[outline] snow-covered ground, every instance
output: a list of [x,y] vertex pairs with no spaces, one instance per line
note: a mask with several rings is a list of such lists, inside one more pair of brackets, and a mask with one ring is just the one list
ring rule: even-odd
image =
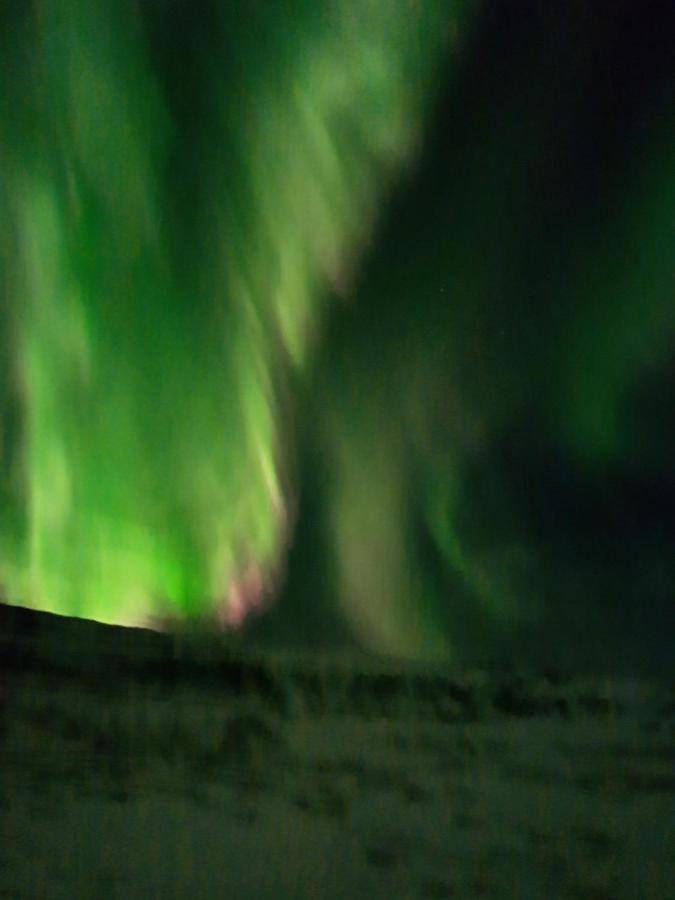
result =
[[604,900],[675,897],[675,707],[672,687],[650,681],[541,677],[351,661],[335,656],[224,653],[199,660],[125,657],[117,629],[106,631],[107,655],[63,653],[60,666],[52,634],[49,653],[29,637],[5,642],[3,733],[0,745],[0,897],[13,900],[195,898],[369,898],[582,898]]

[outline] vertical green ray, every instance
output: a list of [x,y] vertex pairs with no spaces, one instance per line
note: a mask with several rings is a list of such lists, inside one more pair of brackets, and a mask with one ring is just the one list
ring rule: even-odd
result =
[[3,517],[0,579],[11,601],[111,622],[137,624],[226,608],[237,582],[254,562],[269,582],[284,548],[288,524],[282,475],[287,451],[280,387],[287,371],[304,363],[328,287],[344,285],[354,253],[368,239],[383,192],[412,153],[449,32],[450,14],[446,4],[383,0],[282,4],[258,22],[248,4],[205,3],[202,12],[175,3],[185,18],[172,25],[165,6],[106,0],[38,0],[32,4],[5,7],[0,72],[0,154],[8,188],[2,205],[3,339],[12,349],[6,367],[16,382],[2,414],[21,422],[10,442],[21,463],[4,471],[4,492],[15,491]]

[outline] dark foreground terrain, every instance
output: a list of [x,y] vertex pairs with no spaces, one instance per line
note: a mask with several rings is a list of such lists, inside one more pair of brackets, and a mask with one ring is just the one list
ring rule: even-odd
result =
[[317,656],[248,651],[222,641],[177,640],[149,632],[120,629],[2,608],[2,740],[0,746],[0,897],[15,900],[58,898],[307,898],[577,898],[613,900],[675,897],[675,696],[672,685],[640,679],[546,673],[463,671],[364,660],[352,655]]

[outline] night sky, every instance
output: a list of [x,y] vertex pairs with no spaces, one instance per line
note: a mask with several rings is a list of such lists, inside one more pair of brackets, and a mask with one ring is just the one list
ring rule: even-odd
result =
[[277,3],[101,0],[9,0],[0,11],[0,462],[0,578],[10,602],[120,624],[165,626],[196,617],[264,639],[324,647],[350,639],[373,651],[409,657],[618,666],[667,666],[675,630],[675,58],[675,5],[671,2],[487,2],[476,4],[405,0],[291,0]]

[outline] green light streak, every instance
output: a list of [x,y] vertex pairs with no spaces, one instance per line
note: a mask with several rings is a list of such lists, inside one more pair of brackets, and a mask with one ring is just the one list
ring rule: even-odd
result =
[[673,117],[667,109],[655,117],[658,123],[651,140],[634,155],[633,166],[611,213],[611,227],[603,227],[591,253],[583,254],[571,288],[577,292],[578,306],[569,335],[561,342],[559,403],[551,407],[556,411],[557,425],[579,452],[592,461],[611,462],[626,456],[634,437],[626,431],[626,391],[638,377],[658,368],[666,360],[675,339],[675,304],[673,300],[673,264],[675,241],[672,218],[675,207],[675,143],[672,136]]
[[[328,286],[344,287],[352,257],[368,238],[387,185],[411,156],[449,30],[445,4],[382,0],[299,4],[296,17],[282,14],[252,43],[255,25],[214,3],[209,44],[187,60],[197,87],[179,86],[187,98],[182,108],[166,79],[172,60],[158,61],[139,5],[111,0],[44,0],[29,7],[5,10],[0,62],[0,163],[8,186],[3,203],[2,341],[13,346],[5,417],[18,416],[22,426],[11,444],[20,461],[5,470],[3,492],[14,499],[3,520],[0,578],[10,601],[108,622],[138,624],[187,615],[222,614],[254,561],[268,583],[273,578],[290,526],[282,474],[287,460],[279,389],[287,369],[303,367]],[[206,111],[195,129],[186,111],[201,103]],[[250,54],[242,66],[228,61],[241,47]]]

